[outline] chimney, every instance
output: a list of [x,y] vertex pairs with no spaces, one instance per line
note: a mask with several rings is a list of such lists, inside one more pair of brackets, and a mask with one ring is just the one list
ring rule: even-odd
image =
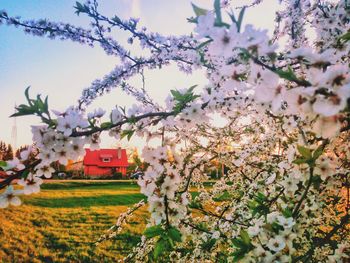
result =
[[121,147],[118,147],[117,152],[117,158],[120,159],[121,159],[122,155],[122,151]]

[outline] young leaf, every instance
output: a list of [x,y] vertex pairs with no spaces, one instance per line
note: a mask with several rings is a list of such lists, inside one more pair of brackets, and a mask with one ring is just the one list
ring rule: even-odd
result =
[[259,192],[258,192],[256,197],[256,201],[258,201],[260,203],[264,202],[264,200],[265,202],[267,198],[266,197],[263,193]]
[[31,104],[32,106],[31,100],[29,96],[29,92],[30,86],[28,86],[25,90],[25,96],[30,106]]
[[227,13],[229,16],[231,20],[234,24],[237,24],[237,20],[236,19],[233,11],[231,9],[231,13]]
[[23,104],[22,104],[17,107],[16,108],[17,112],[11,115],[10,117],[15,117],[20,116],[31,115],[35,113],[37,111],[34,108]]
[[40,95],[37,95],[37,99],[36,102],[37,108],[40,110],[38,111],[45,112],[45,105],[43,101],[44,100],[42,100]]
[[341,40],[346,41],[344,42],[350,41],[350,32],[348,32],[346,33],[339,38]]
[[211,40],[208,40],[202,43],[196,47],[196,50],[198,50],[207,45],[214,40],[209,39]]
[[174,241],[179,242],[183,241],[181,239],[181,232],[177,229],[173,227],[170,227],[168,231],[168,233],[169,237]]
[[209,239],[209,240],[205,242],[202,244],[202,248],[206,251],[210,251],[212,249],[216,242],[216,239]]
[[238,250],[232,253],[234,262],[239,262],[239,260],[243,259],[246,253],[244,250]]
[[221,24],[222,22],[221,8],[221,4],[220,2],[222,1],[218,0],[215,0],[214,4],[214,8],[216,15],[216,20],[218,24]]
[[161,235],[164,231],[164,229],[160,226],[162,225],[154,225],[156,226],[152,226],[146,229],[143,234],[148,238],[153,238],[153,237]]
[[25,178],[25,180],[28,176],[30,172],[29,170],[25,170],[22,174],[22,178]]
[[292,161],[294,162],[291,162],[298,165],[302,164],[307,163],[307,159],[303,158],[298,158]]
[[84,5],[80,4],[82,3],[76,2],[76,6],[73,7],[76,9],[75,13],[79,16],[80,13],[83,13],[87,12],[89,8],[87,7],[89,6]]
[[48,108],[48,96],[45,97],[44,106],[44,112],[49,113]]
[[183,96],[179,91],[175,90],[172,90],[170,91],[173,96],[175,100],[180,101],[181,101],[181,100]]
[[0,167],[3,168],[1,167],[6,167],[7,165],[6,161],[4,161],[0,160]]
[[292,217],[292,211],[288,208],[284,209],[282,212],[283,216],[287,218]]
[[246,245],[244,244],[246,243],[242,242],[244,241],[238,238],[236,238],[232,240],[233,245],[238,248],[245,248]]
[[312,157],[315,162],[322,154],[324,149],[324,148],[323,144],[322,146],[321,144],[313,153]]
[[276,73],[282,78],[289,80],[293,80],[295,77],[295,76],[294,72],[293,72],[289,70],[287,71],[279,70],[280,69],[276,70]]
[[121,23],[121,19],[117,16],[115,15],[112,19],[113,21],[117,23]]
[[192,3],[191,2],[192,6],[194,12],[197,17],[202,15],[206,15],[208,11],[208,10],[201,8]]
[[306,159],[310,159],[312,158],[312,154],[311,150],[303,146],[299,145],[297,147],[299,153]]
[[237,25],[237,29],[239,33],[240,32],[242,24],[245,11],[245,8],[247,7],[243,7],[240,11],[238,19],[236,25]]
[[194,85],[190,87],[186,92],[186,94],[192,94],[194,89],[199,85]]
[[128,141],[130,141],[130,140],[133,135],[135,131],[133,130],[123,130],[121,134],[121,139],[124,139],[122,138],[127,137]]
[[104,129],[110,128],[109,127],[113,124],[110,122],[105,122],[101,124],[101,128]]
[[321,186],[322,181],[321,177],[318,175],[314,175],[312,179],[312,183],[314,188],[318,190],[320,189],[320,184]]
[[243,242],[247,245],[249,245],[251,243],[250,238],[247,232],[248,231],[242,230],[241,229],[240,235],[242,239]]
[[154,258],[157,260],[161,254],[162,255],[165,252],[170,245],[168,239],[160,238],[155,245],[153,253]]

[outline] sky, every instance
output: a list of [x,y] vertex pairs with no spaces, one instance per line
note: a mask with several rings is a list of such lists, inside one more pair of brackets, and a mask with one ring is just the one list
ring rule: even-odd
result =
[[[31,143],[30,125],[38,124],[37,118],[31,117],[20,117],[15,120],[8,117],[14,112],[14,106],[25,102],[24,91],[26,87],[31,86],[30,90],[33,95],[40,94],[49,96],[49,106],[53,109],[62,111],[71,105],[75,105],[81,94],[82,89],[88,87],[93,80],[101,78],[112,70],[118,62],[117,57],[107,56],[99,46],[93,48],[68,41],[53,40],[27,35],[17,28],[0,25],[0,140],[14,144],[11,134],[13,125],[17,122],[17,146]],[[166,35],[189,34],[193,29],[193,24],[187,23],[186,18],[193,16],[191,2],[208,9],[212,6],[212,0],[118,0],[100,0],[100,12],[110,16],[117,15],[122,18],[135,17],[140,17],[140,24],[146,26],[148,30]],[[90,20],[83,15],[77,16],[74,11],[75,0],[0,0],[0,10],[6,10],[10,16],[18,15],[25,19],[33,19],[46,18],[53,21],[69,23],[87,28]],[[165,68],[146,73],[146,88],[152,96],[156,97],[159,103],[163,103],[170,89],[179,89],[197,84],[205,86],[206,80],[203,71],[198,71],[191,75],[187,75],[178,71],[174,65]],[[257,28],[268,29],[272,33],[274,13],[280,7],[277,0],[266,0],[258,7],[247,9],[244,22],[254,24]],[[101,107],[110,110],[116,105],[129,107],[134,103],[133,99],[123,94],[116,87],[111,93],[98,99],[91,105],[90,109]],[[120,143],[105,137],[102,142],[102,147],[111,147]],[[130,146],[139,146],[143,143],[137,138],[130,142]],[[233,0],[238,5],[252,1],[244,0]],[[141,80],[135,79],[133,83],[138,86]],[[115,38],[122,38],[126,35],[122,33]],[[122,141],[121,145],[128,144]]]

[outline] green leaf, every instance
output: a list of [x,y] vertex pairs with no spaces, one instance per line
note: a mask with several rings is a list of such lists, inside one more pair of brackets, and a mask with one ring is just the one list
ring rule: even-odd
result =
[[112,126],[112,123],[110,122],[105,122],[103,123],[99,126],[103,129],[107,129]]
[[31,100],[29,96],[29,92],[30,86],[28,86],[25,90],[25,96],[30,106],[31,104],[32,106]]
[[44,106],[44,112],[48,113],[49,112],[48,109],[48,96],[45,97]]
[[180,101],[181,100],[183,96],[179,91],[175,90],[172,90],[170,91],[174,98],[176,100]]
[[164,231],[164,230],[161,225],[154,225],[156,226],[152,226],[146,229],[143,234],[144,235],[148,238],[153,238],[153,237],[161,235]]
[[35,113],[36,111],[37,110],[33,107],[22,104],[16,107],[17,112],[11,115],[10,117],[15,117],[20,116],[31,115]]
[[116,15],[112,18],[112,22],[113,21],[117,23],[120,23],[121,21],[121,19],[117,16]]
[[246,246],[244,242],[242,242],[244,241],[238,238],[236,238],[232,240],[233,245],[238,248],[245,248]]
[[189,23],[193,23],[197,24],[198,23],[198,19],[196,18],[190,17],[192,18],[187,18],[187,20]]
[[298,158],[292,161],[294,162],[291,162],[298,165],[302,164],[307,163],[308,160],[304,158]]
[[240,11],[238,19],[236,25],[237,25],[237,29],[239,33],[240,32],[242,24],[245,11],[246,7],[243,7]]
[[242,229],[240,233],[240,235],[242,239],[243,242],[247,245],[249,245],[251,243],[250,238],[247,232],[248,231],[246,231]]
[[276,69],[276,71],[275,72],[282,78],[286,79],[290,81],[293,81],[298,80],[298,79],[290,67],[289,66],[288,71],[284,71],[280,69]]
[[243,258],[248,252],[254,248],[251,243],[250,240],[248,233],[244,230],[242,230],[240,234],[240,235],[242,239],[238,238],[233,239],[232,241],[233,245],[237,248],[237,250],[233,252],[233,254],[235,262]]
[[212,249],[216,242],[216,239],[209,239],[209,240],[203,243],[202,245],[202,249],[206,251],[210,251]]
[[202,204],[199,202],[194,200],[189,204],[189,208],[193,208],[194,209],[198,208],[202,208]]
[[81,3],[77,2],[76,1],[76,5],[73,7],[77,10],[75,12],[78,16],[80,13],[84,13],[88,12],[89,9],[87,5],[82,5]]
[[160,255],[164,253],[166,250],[168,246],[168,245],[167,241],[161,238],[162,239],[159,239],[155,245],[153,254],[155,259],[158,259]]
[[237,25],[237,21],[233,12],[232,13],[228,13],[229,17],[230,17],[232,22]]
[[0,160],[0,167],[2,167],[2,168],[7,166],[7,165],[6,161],[4,161]]
[[304,158],[308,160],[312,158],[312,154],[311,150],[303,146],[299,145],[297,147],[298,151]]
[[192,6],[194,12],[197,17],[202,15],[206,15],[208,11],[208,10],[201,8],[192,3],[191,2]]
[[244,250],[238,250],[232,253],[234,262],[239,262],[239,260],[243,259],[246,253]]
[[177,101],[177,102],[174,107],[173,110],[177,113],[181,112],[182,109],[186,107],[188,103],[194,100],[199,97],[198,95],[194,95],[193,92],[194,88],[198,85],[193,85],[195,86],[191,86],[185,93],[182,93],[176,90],[171,90],[171,94],[173,95],[175,101]]
[[43,100],[42,100],[40,95],[37,95],[37,98],[36,103],[37,107],[41,112],[45,112],[45,104]]
[[123,130],[121,134],[121,139],[124,139],[122,138],[127,137],[128,141],[130,141],[130,140],[133,135],[135,131],[133,130]]
[[26,179],[30,173],[30,171],[29,170],[25,170],[22,174],[22,178],[25,178]]
[[260,204],[261,203],[267,200],[267,198],[263,193],[259,192],[258,191],[256,198],[256,202],[257,200]]
[[320,189],[320,185],[322,184],[322,180],[320,176],[318,175],[314,175],[312,179],[312,183],[314,188],[318,190]]
[[292,211],[288,208],[284,209],[282,212],[283,216],[287,218],[292,217]]
[[221,1],[219,0],[215,0],[214,4],[214,8],[216,15],[216,22],[219,24],[223,23],[222,22],[221,7]]
[[341,40],[346,41],[344,42],[350,41],[350,32],[348,32],[346,33],[339,38]]
[[232,200],[233,199],[233,195],[231,194],[226,190],[224,192],[220,193],[221,194],[217,197],[214,197],[213,200],[217,202],[226,201]]
[[315,162],[322,154],[324,149],[324,148],[323,144],[322,146],[321,144],[313,153],[312,157]]
[[185,94],[192,94],[192,93],[194,89],[195,88],[199,85],[194,85],[190,87]]
[[283,229],[283,227],[277,223],[275,222],[271,224],[272,228],[272,231],[276,233],[277,235],[281,229],[282,231]]
[[252,200],[248,201],[248,206],[250,209],[254,209],[255,208],[259,205],[258,202],[254,201],[255,200]]
[[196,50],[198,50],[212,42],[213,40],[210,39],[202,43],[196,47]]
[[179,242],[183,241],[181,239],[181,233],[178,229],[174,227],[171,227],[168,229],[168,233],[169,237],[174,241]]

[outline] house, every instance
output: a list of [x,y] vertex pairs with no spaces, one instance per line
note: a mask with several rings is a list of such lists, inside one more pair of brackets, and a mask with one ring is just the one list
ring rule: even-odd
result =
[[85,175],[94,177],[105,176],[112,176],[119,172],[124,176],[122,177],[126,176],[126,172],[128,165],[128,161],[126,151],[127,150],[119,148],[117,149],[103,149],[92,151],[90,149],[86,149],[86,154],[83,161],[84,171]]
[[0,179],[4,179],[8,177],[9,175],[4,171],[0,171]]

